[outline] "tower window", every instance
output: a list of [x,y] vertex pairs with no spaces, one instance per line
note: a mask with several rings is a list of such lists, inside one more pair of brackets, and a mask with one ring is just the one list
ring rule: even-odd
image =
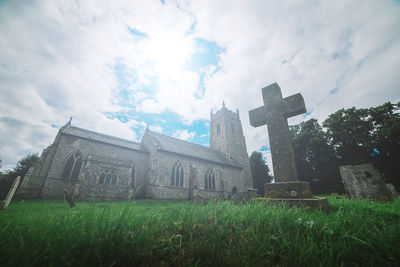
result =
[[235,132],[234,125],[232,124],[231,123],[231,128],[233,135]]
[[220,133],[220,124],[217,124],[217,135],[221,134]]

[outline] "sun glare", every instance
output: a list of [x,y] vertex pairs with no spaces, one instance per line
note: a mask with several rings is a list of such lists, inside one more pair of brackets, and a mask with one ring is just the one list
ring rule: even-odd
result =
[[193,48],[193,43],[191,38],[186,36],[179,36],[178,34],[170,33],[161,33],[150,37],[144,49],[146,56],[154,65],[155,70],[159,76],[169,78],[177,78],[186,60],[188,60]]

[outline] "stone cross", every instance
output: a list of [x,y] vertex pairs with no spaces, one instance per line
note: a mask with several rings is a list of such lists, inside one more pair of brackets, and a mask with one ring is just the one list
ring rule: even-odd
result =
[[7,209],[7,208],[11,201],[20,183],[20,181],[21,179],[19,175],[14,181],[12,184],[12,185],[1,206],[0,209],[4,210]]
[[300,93],[284,98],[282,98],[281,90],[278,84],[274,83],[262,89],[264,105],[258,108],[249,111],[250,123],[253,127],[258,127],[263,125],[267,125],[272,157],[275,182],[291,182],[298,181],[293,148],[287,120],[287,118],[295,116],[306,112],[306,109],[303,97]]

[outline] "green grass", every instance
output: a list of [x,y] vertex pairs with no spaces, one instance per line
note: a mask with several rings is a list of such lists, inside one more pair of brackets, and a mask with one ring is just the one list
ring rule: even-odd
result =
[[273,265],[288,266],[336,266],[340,265],[393,266],[400,266],[400,199],[385,204],[368,201],[354,201],[329,197],[330,212],[308,211],[300,208],[276,207],[261,203],[237,205],[227,201],[212,202],[205,206],[192,205],[188,202],[168,201],[168,205],[163,205],[162,201],[148,200],[140,200],[116,202],[76,202],[77,206],[71,209],[64,201],[24,201],[12,203],[8,209],[0,212],[0,266],[126,266],[143,265],[147,266],[170,265],[269,266]]

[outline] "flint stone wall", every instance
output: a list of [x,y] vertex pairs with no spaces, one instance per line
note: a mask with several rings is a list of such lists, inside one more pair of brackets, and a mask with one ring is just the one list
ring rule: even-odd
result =
[[[246,191],[245,181],[242,179],[243,175],[243,169],[226,166],[219,164],[172,153],[162,151],[152,152],[150,157],[152,164],[147,187],[147,197],[157,199],[189,199],[198,194],[208,199],[218,199],[225,198],[226,194],[236,187],[238,191]],[[179,187],[171,186],[171,175],[173,164],[178,161],[181,162],[184,170],[184,182],[183,187]],[[210,167],[213,171],[215,176],[215,190],[205,190],[205,174]],[[190,179],[192,179],[192,192],[190,192]]]

